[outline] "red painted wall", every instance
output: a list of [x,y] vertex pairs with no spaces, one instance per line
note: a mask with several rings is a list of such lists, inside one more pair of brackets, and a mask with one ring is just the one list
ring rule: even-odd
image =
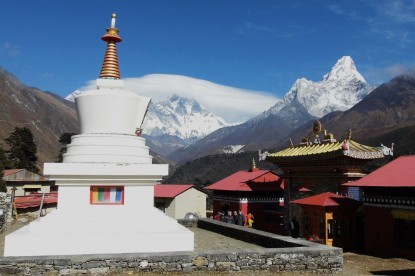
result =
[[364,205],[365,237],[365,248],[366,252],[382,256],[402,257],[411,259],[415,259],[415,251],[401,248],[394,244],[394,232],[395,226],[394,219],[391,214],[391,209]]

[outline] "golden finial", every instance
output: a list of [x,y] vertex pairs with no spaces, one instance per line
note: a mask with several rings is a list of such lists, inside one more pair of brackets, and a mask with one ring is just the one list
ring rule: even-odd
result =
[[111,18],[111,27],[107,29],[107,33],[101,38],[103,41],[107,42],[107,49],[105,55],[104,60],[99,78],[120,79],[120,74],[118,62],[118,58],[116,46],[116,43],[122,41],[118,34],[119,30],[115,28],[116,13],[113,13]]
[[256,165],[255,160],[253,157],[252,170],[256,169]]
[[349,129],[348,134],[348,138],[346,139],[351,140],[352,136],[352,131],[353,130]]
[[317,135],[322,131],[322,127],[321,122],[320,122],[317,120],[316,120],[313,125],[313,131],[315,135]]

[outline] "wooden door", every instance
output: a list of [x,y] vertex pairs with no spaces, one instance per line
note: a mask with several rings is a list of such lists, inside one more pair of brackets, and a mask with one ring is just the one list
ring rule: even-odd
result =
[[333,214],[332,212],[328,213],[325,213],[325,235],[326,245],[331,246],[333,245],[333,240],[334,232],[333,234],[334,229],[334,225]]

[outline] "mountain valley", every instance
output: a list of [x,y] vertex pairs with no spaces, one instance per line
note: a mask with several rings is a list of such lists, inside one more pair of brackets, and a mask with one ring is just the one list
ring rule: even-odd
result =
[[[414,142],[406,132],[412,133],[415,126],[415,76],[400,76],[372,90],[374,86],[368,84],[357,70],[352,59],[344,56],[320,82],[313,82],[302,78],[296,81],[284,97],[276,102],[274,106],[255,117],[239,125],[230,125],[204,108],[195,100],[174,95],[167,99],[150,105],[147,118],[143,124],[143,135],[157,163],[166,162],[179,165],[206,156],[218,154],[231,154],[255,151],[257,156],[257,150],[268,150],[273,151],[287,147],[290,137],[295,144],[309,132],[313,121],[319,119],[326,130],[332,133],[338,140],[343,139],[349,129],[352,129],[353,139],[375,146],[395,144],[395,151],[400,154],[415,151]],[[58,141],[60,134],[67,132],[78,132],[77,116],[73,103],[50,93],[27,87],[2,68],[0,72],[0,106],[1,114],[0,143],[5,147],[4,140],[16,126],[27,126],[32,130],[38,148],[39,164],[54,161],[60,148]]]

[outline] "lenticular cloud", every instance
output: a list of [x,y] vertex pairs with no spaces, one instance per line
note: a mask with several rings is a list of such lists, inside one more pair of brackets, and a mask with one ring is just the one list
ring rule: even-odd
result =
[[[203,80],[179,75],[152,74],[141,77],[123,79],[125,89],[135,92],[143,96],[151,97],[153,102],[157,102],[173,95],[177,95],[195,99],[203,106],[215,115],[223,118],[229,123],[242,122],[270,108],[277,100],[277,98],[265,92],[249,90],[226,86]],[[90,81],[87,86],[80,90],[86,90],[95,87],[95,81]]]

